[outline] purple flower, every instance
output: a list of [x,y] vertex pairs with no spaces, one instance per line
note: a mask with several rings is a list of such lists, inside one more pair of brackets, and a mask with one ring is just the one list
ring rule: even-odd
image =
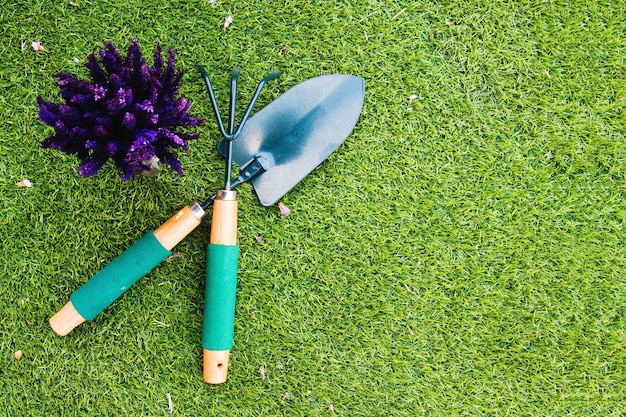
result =
[[278,203],[278,207],[282,216],[289,216],[291,213],[291,211],[284,203],[280,202]]
[[89,54],[86,64],[91,80],[85,81],[65,72],[56,75],[63,104],[54,104],[37,96],[40,121],[54,128],[55,133],[41,143],[44,148],[56,149],[77,156],[81,162],[78,169],[79,174],[86,177],[95,175],[110,158],[122,173],[122,178],[129,179],[137,172],[150,170],[149,161],[154,157],[170,165],[180,176],[183,172],[175,150],[182,148],[187,153],[189,140],[197,140],[200,135],[181,132],[181,128],[195,127],[205,122],[188,114],[191,103],[178,95],[182,72],[175,69],[173,51],[168,48],[168,60],[164,62],[160,43],[155,49],[153,66],[149,67],[142,56],[136,40],[131,39],[126,57],[122,57],[112,43],[108,42],[98,54]]

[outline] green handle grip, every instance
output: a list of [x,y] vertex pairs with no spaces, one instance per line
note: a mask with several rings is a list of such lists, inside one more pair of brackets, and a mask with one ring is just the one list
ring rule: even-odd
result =
[[234,335],[234,323],[237,279],[238,257],[238,245],[227,245],[209,244],[207,250],[207,260],[204,313],[202,337],[202,345],[204,349],[215,351],[229,350],[233,347]]
[[78,313],[86,320],[92,320],[125,292],[137,281],[165,259],[171,252],[164,247],[155,236],[154,231],[150,231],[107,265],[99,272],[79,288],[70,296],[70,300]]

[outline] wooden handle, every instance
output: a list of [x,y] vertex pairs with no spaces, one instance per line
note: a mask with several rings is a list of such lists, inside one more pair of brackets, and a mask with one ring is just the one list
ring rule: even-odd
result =
[[49,322],[52,329],[60,336],[64,336],[71,332],[76,327],[86,321],[86,319],[82,317],[74,307],[71,301],[68,301],[63,308],[50,318]]
[[203,349],[203,378],[205,382],[212,384],[221,384],[226,381],[229,362],[230,350],[215,351],[206,349]]
[[[236,195],[234,191],[220,191],[215,199],[211,228],[209,254],[214,250],[228,251],[229,255],[221,259],[207,258],[207,281],[205,291],[205,312],[203,328],[203,346],[212,346],[228,347],[232,346],[234,322],[234,311],[236,284],[237,262],[237,206]],[[203,378],[205,382],[212,384],[220,384],[226,382],[229,363],[230,349],[208,349],[204,347],[203,352]]]
[[162,225],[154,231],[155,236],[164,248],[168,250],[172,249],[183,239],[197,227],[200,223],[205,214],[204,210],[196,203],[194,203],[183,208]]
[[224,200],[216,199],[214,202],[213,216],[211,226],[210,243],[222,245],[237,245],[237,200]]

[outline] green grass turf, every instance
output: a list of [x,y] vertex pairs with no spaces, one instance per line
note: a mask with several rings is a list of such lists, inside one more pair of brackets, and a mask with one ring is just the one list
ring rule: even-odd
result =
[[[0,416],[268,415],[309,416],[508,416],[617,416],[626,414],[626,249],[624,239],[626,150],[625,137],[626,3],[620,1],[359,2],[255,1],[94,1],[1,1],[0,12],[0,389],[3,401]],[[288,218],[258,206],[250,186],[241,187],[240,198],[240,266],[235,340],[228,383],[209,387],[201,381],[200,347],[207,223],[175,249],[180,256],[158,267],[96,319],[61,339],[50,330],[47,319],[65,303],[70,293],[126,247],[183,206],[221,187],[223,164],[214,150],[218,135],[201,79],[192,65],[201,60],[209,70],[222,108],[226,106],[229,70],[242,65],[241,98],[250,96],[257,80],[272,70],[283,69],[284,75],[265,89],[260,104],[265,104],[302,80],[326,73],[349,73],[366,78],[366,94],[362,117],[347,142],[283,199],[293,212]],[[77,159],[38,146],[51,130],[37,120],[36,96],[59,100],[53,73],[64,71],[85,76],[84,58],[110,40],[122,48],[135,36],[148,57],[157,40],[177,51],[177,65],[186,71],[181,92],[194,102],[193,113],[209,117],[201,138],[182,159],[184,178],[166,170],[156,179],[138,177],[124,183],[110,164],[91,180],[77,176]],[[50,52],[33,52],[29,42],[40,41]],[[26,177],[34,187],[19,190],[15,184]],[[235,18],[229,30],[222,30],[225,16]]]

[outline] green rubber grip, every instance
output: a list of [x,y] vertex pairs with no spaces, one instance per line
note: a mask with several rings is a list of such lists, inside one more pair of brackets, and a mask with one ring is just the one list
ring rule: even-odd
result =
[[204,349],[218,351],[231,349],[234,341],[234,327],[236,292],[239,245],[225,245],[209,244],[207,251],[207,260],[204,313],[203,320],[202,345]]
[[79,288],[70,296],[70,300],[79,314],[87,320],[92,320],[125,292],[136,282],[171,254],[155,237],[154,231],[150,231],[109,263],[99,272]]

